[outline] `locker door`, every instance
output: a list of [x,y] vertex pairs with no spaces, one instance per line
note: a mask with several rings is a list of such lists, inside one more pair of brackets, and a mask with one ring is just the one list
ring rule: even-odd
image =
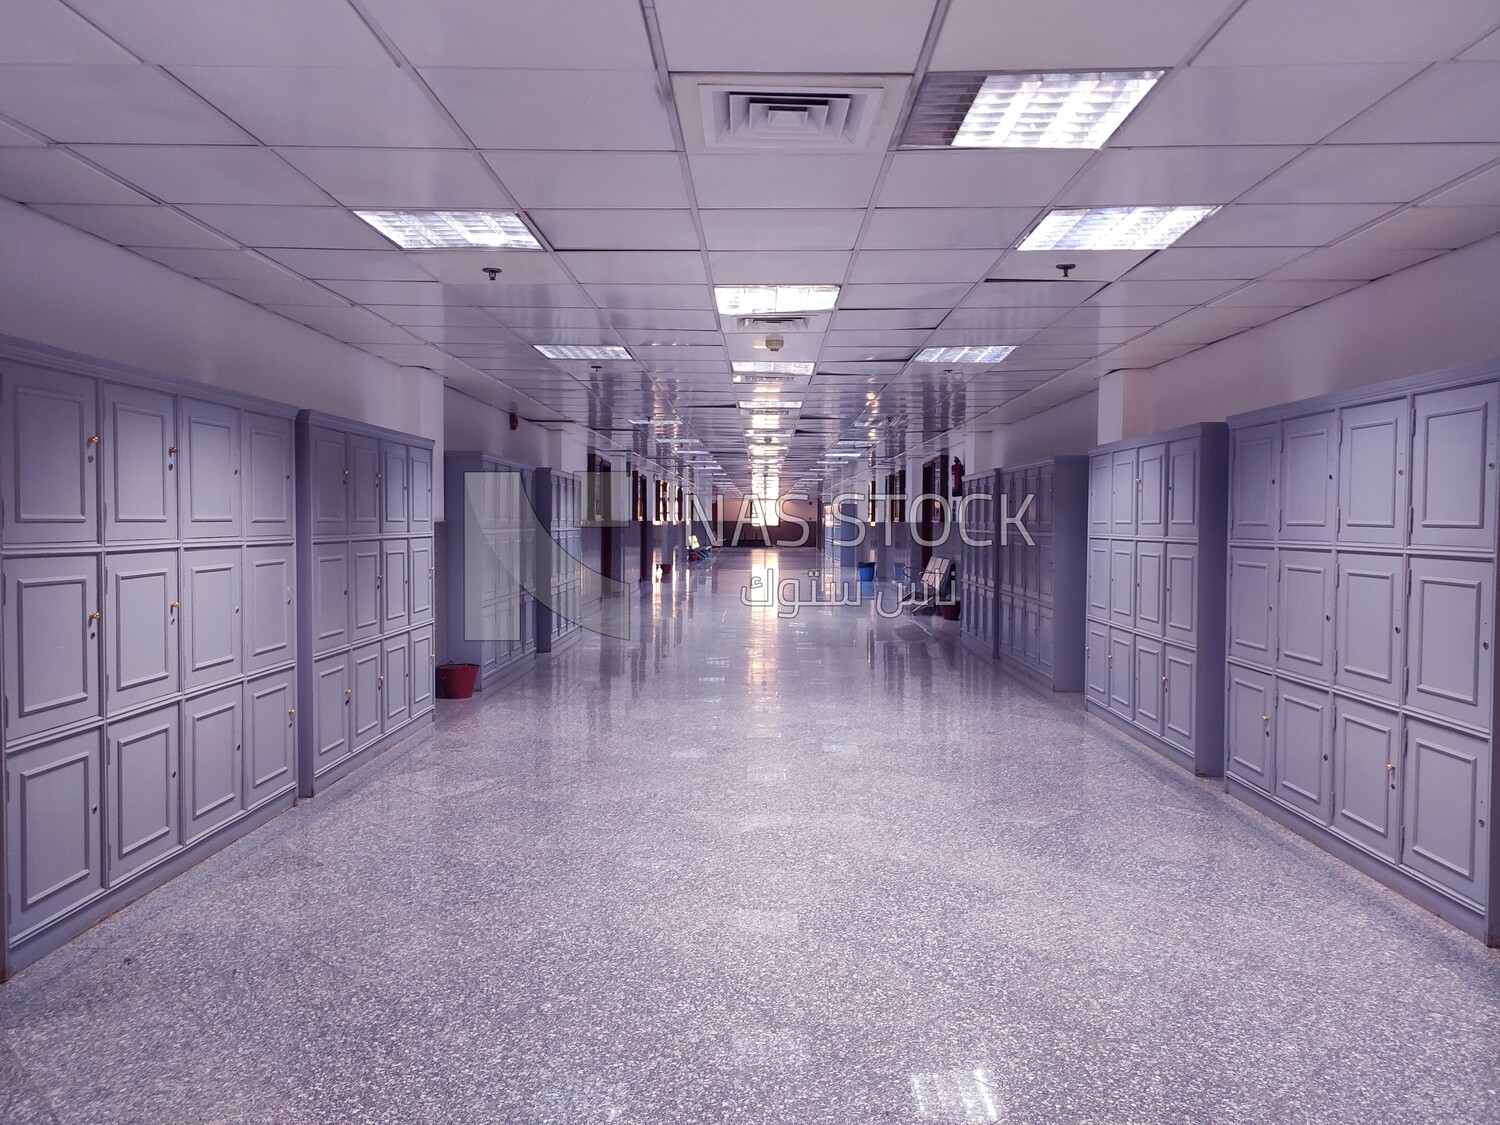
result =
[[1407,719],[1404,750],[1403,805],[1404,841],[1400,864],[1484,907],[1487,899],[1489,828],[1489,742],[1419,720]]
[[1035,536],[1038,532],[1050,498],[1045,495],[1041,486],[1041,479],[1039,467],[1025,470],[1021,477],[1021,494],[1023,501],[1029,496],[1030,504],[1026,506],[1023,522],[1029,533]]
[[1335,705],[1333,748],[1334,803],[1331,827],[1337,832],[1394,862],[1398,859],[1401,798],[1399,767],[1401,752],[1401,716],[1348,699],[1338,699]]
[[245,704],[245,779],[246,807],[252,807],[290,788],[295,783],[297,698],[293,671],[287,670],[247,682],[244,686]]
[[9,900],[8,935],[11,942],[101,892],[104,886],[101,838],[101,786],[102,732],[95,730],[8,754],[4,757],[6,868]]
[[383,543],[380,584],[382,605],[381,618],[381,633],[388,633],[405,629],[408,625],[411,594],[408,574],[409,560],[407,540],[388,540]]
[[1110,534],[1116,536],[1134,536],[1136,532],[1136,504],[1138,481],[1136,449],[1115,452],[1111,459],[1111,513]]
[[381,528],[381,467],[380,444],[376,438],[350,433],[347,439],[347,454],[350,478],[348,518],[348,531],[351,536],[379,535]]
[[241,437],[238,411],[231,407],[189,399],[179,401],[180,418],[179,429],[182,453],[180,460],[181,536],[185,539],[230,538],[239,537],[241,525],[240,457]]
[[1279,514],[1276,475],[1278,460],[1279,428],[1276,422],[1234,431],[1231,435],[1230,491],[1231,509],[1230,540],[1271,540],[1275,538]]
[[1134,626],[1136,631],[1154,637],[1163,637],[1166,590],[1165,563],[1165,544],[1158,542],[1137,542],[1136,547],[1135,576],[1135,615]]
[[175,550],[140,554],[107,555],[105,611],[108,629],[106,708],[109,714],[179,692],[179,559]]
[[296,659],[295,549],[290,546],[252,546],[245,549],[245,625],[244,670],[251,673]]
[[314,712],[312,760],[314,776],[351,754],[350,725],[353,695],[348,654],[340,653],[322,658],[314,662],[312,687]]
[[381,599],[381,572],[382,552],[380,540],[355,542],[349,545],[351,640],[357,642],[378,636],[381,630],[383,607]]
[[92,556],[53,556],[44,558],[13,558],[4,563],[5,600],[4,641],[6,742],[100,715],[99,638],[100,608],[96,557]]
[[1409,446],[1409,402],[1405,398],[1343,409],[1339,456],[1339,538],[1341,542],[1398,546],[1405,542],[1408,503],[1407,474]]
[[1190,646],[1197,644],[1196,626],[1198,545],[1194,544],[1168,543],[1165,548],[1163,568],[1165,588],[1162,617],[1163,635],[1167,640]]
[[1022,545],[1021,550],[1025,560],[1024,566],[1025,578],[1023,593],[1027,597],[1035,600],[1041,597],[1042,547],[1039,543],[1033,546]]
[[1335,653],[1337,657],[1334,682],[1340,686],[1375,696],[1394,705],[1400,705],[1405,662],[1405,648],[1402,634],[1405,612],[1405,562],[1400,556],[1342,554],[1338,561]]
[[408,481],[410,493],[409,516],[410,533],[416,535],[431,535],[433,523],[432,488],[432,449],[413,446],[409,448]]
[[1162,734],[1167,741],[1191,754],[1195,747],[1195,708],[1196,704],[1195,655],[1193,651],[1166,644],[1163,648],[1163,668],[1164,686]]
[[344,646],[350,641],[350,583],[348,545],[344,543],[316,543],[311,548],[313,652],[320,653]]
[[1038,608],[1038,665],[1046,676],[1050,678],[1054,672],[1055,652],[1054,617],[1052,609],[1042,607]]
[[309,461],[312,534],[316,537],[344,537],[348,532],[348,508],[350,500],[350,473],[344,432],[312,425],[309,429]]
[[1031,602],[1024,602],[1022,606],[1024,658],[1029,664],[1038,665],[1040,656],[1040,635],[1039,606]]
[[1137,637],[1134,646],[1134,720],[1138,725],[1155,734],[1160,734],[1162,729],[1164,676],[1163,665],[1163,649],[1160,641],[1145,637]]
[[1141,447],[1138,452],[1137,465],[1138,488],[1137,533],[1143,537],[1159,538],[1166,535],[1168,523],[1167,492],[1167,447],[1161,443]]
[[1490,727],[1493,682],[1492,628],[1494,565],[1491,561],[1450,560],[1412,557],[1410,567],[1407,705],[1484,729]]
[[1053,604],[1055,590],[1054,577],[1054,553],[1053,544],[1050,539],[1044,538],[1038,540],[1034,553],[1037,575],[1037,596],[1042,603],[1049,605]]
[[382,732],[384,678],[380,643],[375,643],[353,650],[349,656],[353,691],[352,700],[351,735],[355,753],[379,739]]
[[242,707],[241,686],[236,684],[183,703],[182,782],[183,798],[183,842],[189,845],[234,818],[244,807],[244,784],[242,774]]
[[1274,796],[1326,825],[1330,821],[1332,806],[1332,697],[1326,692],[1279,679],[1277,688],[1274,744],[1276,748]]
[[293,490],[294,480],[293,426],[291,420],[247,412],[243,417],[245,537],[287,539],[293,538],[295,503]]
[[1496,467],[1496,412],[1500,386],[1493,383],[1417,395],[1414,400],[1415,425],[1412,452],[1412,544],[1490,550],[1495,549]]
[[386,638],[382,644],[384,665],[383,718],[385,731],[392,731],[404,724],[410,717],[411,684],[410,649],[407,635]]
[[117,384],[104,384],[105,431],[103,438],[105,473],[105,543],[118,543],[148,540],[165,541],[176,540],[178,524],[176,403],[170,395]]
[[107,884],[112,886],[177,850],[180,846],[179,711],[175,705],[110,725],[107,731],[104,805]]
[[1280,480],[1281,513],[1280,534],[1283,540],[1327,542],[1333,539],[1337,516],[1337,487],[1336,476],[1338,428],[1335,412],[1329,412],[1284,421],[1282,432],[1282,464]]
[[95,380],[70,374],[6,364],[0,396],[5,440],[0,445],[0,469],[4,473],[3,541],[7,546],[98,542],[98,449],[100,441]]
[[1282,550],[1279,554],[1279,633],[1277,663],[1279,669],[1322,681],[1331,680],[1333,672],[1333,621],[1335,566],[1334,555],[1324,552]]
[[1133,682],[1133,639],[1130,633],[1117,629],[1110,629],[1108,641],[1108,707],[1125,719],[1133,719],[1134,711]]
[[1020,604],[1011,596],[1004,596],[1001,601],[1001,634],[1000,643],[1002,651],[1011,655],[1016,655],[1024,652],[1024,644],[1021,637],[1021,626],[1016,622]]
[[435,653],[433,645],[433,632],[431,626],[414,630],[410,635],[410,697],[409,702],[410,714],[415,717],[426,713],[432,709],[435,691]]
[[413,625],[431,622],[433,615],[435,569],[433,559],[433,539],[417,539],[410,542],[410,584],[411,594],[410,619]]
[[1273,739],[1273,680],[1267,673],[1230,665],[1226,669],[1228,681],[1226,771],[1229,775],[1268,793],[1272,787]]
[[1276,559],[1274,550],[1232,548],[1229,555],[1228,624],[1228,656],[1268,667],[1274,664],[1276,642],[1275,625]]
[[1085,654],[1086,664],[1085,692],[1088,699],[1102,705],[1108,705],[1109,628],[1102,623],[1089,621],[1087,625]]
[[1088,616],[1107,620],[1109,609],[1110,559],[1110,545],[1108,541],[1090,540],[1088,545],[1087,606]]
[[384,534],[406,534],[410,525],[410,500],[408,490],[408,447],[400,442],[382,441],[380,445],[381,451],[381,473],[382,507],[381,529]]
[[1199,534],[1199,438],[1170,442],[1167,466],[1167,535],[1172,538],[1197,539]]
[[1111,460],[1108,455],[1095,455],[1090,462],[1089,489],[1089,536],[1108,536],[1111,530],[1112,518],[1110,487],[1110,472]]
[[1054,471],[1052,463],[1048,462],[1038,467],[1036,474],[1036,497],[1033,507],[1036,517],[1036,533],[1046,535],[1052,533],[1054,525]]
[[241,670],[241,552],[238,547],[186,550],[182,558],[182,596],[185,652],[183,662],[185,691],[240,676]]
[[1126,628],[1134,627],[1135,565],[1135,543],[1130,541],[1113,541],[1110,546],[1110,598],[1109,619],[1112,624]]

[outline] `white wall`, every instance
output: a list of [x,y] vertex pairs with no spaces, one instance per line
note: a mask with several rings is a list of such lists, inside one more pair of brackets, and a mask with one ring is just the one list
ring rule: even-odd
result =
[[1004,468],[1047,457],[1085,453],[1098,443],[1098,394],[1091,392],[1018,422],[1007,425],[996,431],[991,444],[993,464],[984,468]]

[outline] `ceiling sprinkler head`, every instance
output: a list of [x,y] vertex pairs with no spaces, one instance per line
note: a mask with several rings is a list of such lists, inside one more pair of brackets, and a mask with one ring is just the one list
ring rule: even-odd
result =
[[488,278],[492,282],[496,280],[499,275],[503,272],[500,267],[482,267],[482,271]]
[[1068,278],[1071,271],[1077,268],[1076,263],[1066,263],[1062,264],[1058,264],[1054,267],[1058,270],[1061,271],[1064,279]]

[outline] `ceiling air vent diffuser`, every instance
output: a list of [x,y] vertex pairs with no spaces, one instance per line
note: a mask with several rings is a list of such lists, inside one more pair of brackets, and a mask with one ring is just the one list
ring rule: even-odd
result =
[[752,315],[737,317],[737,325],[740,330],[749,331],[775,330],[786,331],[811,331],[811,318],[807,316],[791,315]]
[[841,86],[829,86],[827,76],[739,75],[683,75],[673,76],[674,92],[689,150],[702,152],[765,151],[800,152],[845,152],[887,148],[910,79],[898,76],[840,76]]

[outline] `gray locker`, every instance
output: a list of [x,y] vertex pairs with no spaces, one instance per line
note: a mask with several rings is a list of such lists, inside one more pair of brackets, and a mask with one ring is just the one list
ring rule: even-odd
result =
[[1250,548],[1230,548],[1229,555],[1228,627],[1227,645],[1229,658],[1269,667],[1274,666],[1276,645],[1275,606],[1277,565],[1275,551]]
[[1108,700],[1110,708],[1124,715],[1133,715],[1134,709],[1133,678],[1133,635],[1126,631],[1111,628],[1108,639]]
[[1496,412],[1500,397],[1500,385],[1490,382],[1416,395],[1413,400],[1414,432],[1412,447],[1412,545],[1480,550],[1493,553],[1496,547]]
[[1192,650],[1165,643],[1162,656],[1163,676],[1162,735],[1166,742],[1190,754],[1196,750],[1196,716],[1198,687],[1195,671],[1196,653]]
[[433,477],[432,450],[426,447],[412,446],[408,449],[409,521],[409,532],[414,535],[431,535],[433,528],[433,503],[432,499]]
[[409,574],[411,596],[410,620],[413,625],[431,623],[433,616],[435,573],[432,539],[412,539],[410,543],[410,555]]
[[1275,722],[1275,796],[1325,825],[1331,819],[1333,701],[1329,692],[1280,679],[1277,683]]
[[1268,673],[1230,664],[1227,673],[1227,701],[1228,743],[1226,749],[1226,773],[1267,793],[1273,789],[1273,743],[1274,681]]
[[106,882],[111,888],[181,848],[179,767],[179,708],[174,705],[113,723],[107,729],[104,800]]
[[312,591],[310,609],[312,652],[318,654],[345,647],[350,643],[350,597],[349,545],[343,541],[331,543],[316,543],[309,548]]
[[1164,635],[1164,617],[1166,590],[1165,571],[1165,544],[1161,542],[1143,542],[1135,543],[1135,603],[1134,626],[1136,632],[1157,639]]
[[383,541],[381,571],[379,583],[381,593],[382,633],[386,634],[408,628],[411,599],[410,583],[408,573],[410,559],[407,539]]
[[350,471],[346,447],[346,435],[341,431],[319,426],[310,426],[308,465],[309,469],[310,531],[315,538],[344,538],[348,533],[348,511],[350,499]]
[[1134,625],[1135,565],[1135,543],[1130,540],[1110,542],[1110,597],[1109,620],[1111,624],[1123,628],[1130,628]]
[[1111,469],[1112,461],[1109,455],[1095,455],[1090,459],[1089,482],[1089,536],[1094,537],[1106,537],[1110,534],[1113,515],[1111,505]]
[[1279,520],[1279,503],[1276,485],[1279,439],[1279,424],[1271,423],[1233,431],[1231,438],[1231,459],[1233,467],[1230,482],[1231,519],[1230,540],[1270,540],[1275,538]]
[[1201,441],[1197,438],[1170,441],[1168,448],[1167,477],[1167,495],[1166,499],[1168,515],[1166,534],[1171,538],[1181,540],[1196,540],[1199,535],[1200,455]]
[[378,535],[381,530],[381,460],[379,440],[364,434],[350,433],[347,438],[348,460],[350,475],[348,531],[351,536],[363,536]]
[[1489,741],[1416,719],[1407,719],[1405,732],[1404,839],[1400,862],[1405,867],[1477,904],[1486,902],[1489,867],[1487,822],[1490,814],[1490,748]]
[[1110,474],[1111,505],[1110,535],[1115,536],[1133,537],[1136,533],[1136,504],[1138,484],[1135,449],[1117,451],[1112,457]]
[[1280,484],[1281,517],[1280,538],[1284,541],[1328,542],[1333,539],[1337,516],[1337,497],[1336,462],[1339,431],[1335,411],[1290,419],[1282,423],[1282,458]]
[[408,447],[400,442],[381,441],[381,476],[382,507],[381,530],[383,534],[405,534],[409,531],[411,506],[408,491]]
[[1404,557],[1397,555],[1341,554],[1338,561],[1335,651],[1337,655],[1334,684],[1397,706],[1401,703],[1406,657],[1402,631],[1405,614],[1406,567]]
[[232,407],[188,398],[179,399],[182,479],[179,489],[181,504],[181,534],[184,539],[232,539],[241,535],[241,507],[240,464],[241,438],[239,412]]
[[244,684],[245,768],[244,789],[246,807],[254,807],[295,785],[296,752],[296,690],[294,672],[286,670],[248,681]]
[[1335,701],[1333,742],[1334,796],[1332,827],[1337,833],[1393,862],[1397,861],[1400,832],[1402,731],[1400,714],[1342,697]]
[[0,445],[0,467],[4,474],[3,528],[3,541],[6,546],[97,543],[98,539],[98,451],[100,443],[95,379],[8,363],[3,368],[4,383],[0,395],[5,440]]
[[1055,469],[1051,462],[1043,462],[1036,468],[1035,497],[1032,507],[1036,534],[1049,537],[1055,530],[1054,512],[1056,499],[1054,486],[1055,478]]
[[182,747],[183,843],[194,843],[236,817],[244,808],[244,782],[242,774],[242,685],[234,685],[184,701]]
[[1494,671],[1492,650],[1494,566],[1491,562],[1413,557],[1409,561],[1410,584],[1407,706],[1479,728],[1488,728],[1492,711]]
[[382,733],[384,713],[382,696],[385,683],[381,645],[376,643],[356,648],[350,653],[350,671],[353,691],[351,708],[352,712],[350,733],[354,751],[358,752],[379,739]]
[[1197,606],[1198,590],[1198,564],[1199,549],[1196,543],[1169,542],[1165,545],[1163,563],[1164,591],[1161,615],[1162,634],[1166,640],[1185,645],[1195,645],[1198,632]]
[[105,613],[108,626],[106,709],[112,713],[175,695],[180,691],[179,654],[179,572],[177,551],[113,554],[105,559],[106,583]]
[[4,564],[5,710],[7,744],[101,714],[99,627],[102,616],[98,587],[98,560],[93,556],[52,556],[8,559]]
[[1103,623],[1090,620],[1086,628],[1086,667],[1085,694],[1087,698],[1101,704],[1107,704],[1109,696],[1109,662],[1110,628]]
[[183,688],[189,691],[240,676],[243,665],[241,654],[242,557],[240,548],[196,548],[182,553],[181,599],[183,604]]
[[1158,734],[1162,732],[1165,675],[1163,667],[1163,648],[1160,642],[1150,637],[1136,636],[1134,643],[1134,721],[1148,731]]
[[349,545],[351,640],[358,643],[380,635],[383,619],[382,584],[381,580],[382,546],[379,540],[353,542]]
[[252,539],[292,539],[294,534],[293,426],[289,419],[247,412],[243,416],[242,446],[244,461],[244,489],[245,537]]
[[116,384],[105,384],[103,394],[105,422],[102,440],[106,491],[104,537],[108,544],[147,541],[176,541],[178,522],[176,402],[172,396],[152,390]]
[[1167,504],[1167,447],[1164,442],[1140,447],[1137,453],[1137,523],[1136,534],[1143,538],[1161,538],[1167,534],[1168,515]]
[[411,684],[410,649],[408,635],[399,635],[385,638],[382,643],[383,666],[383,717],[384,729],[391,730],[403,725],[410,717]]
[[1409,457],[1410,403],[1405,397],[1397,399],[1344,408],[1340,413],[1339,540],[1344,543],[1395,546],[1405,543],[1407,512],[1407,477]]
[[1107,621],[1110,607],[1109,593],[1110,587],[1110,542],[1106,540],[1090,540],[1088,547],[1089,555],[1087,589],[1087,610],[1090,617]]
[[432,628],[428,626],[413,630],[410,636],[410,711],[413,716],[420,715],[432,709],[435,691],[435,654]]
[[104,889],[101,814],[102,731],[94,730],[5,754],[6,885],[9,893],[7,919],[12,943],[100,893]]
[[1056,636],[1054,610],[1044,605],[1038,609],[1038,642],[1037,663],[1044,676],[1051,677],[1055,669],[1055,658]]
[[1052,539],[1038,539],[1034,554],[1037,572],[1036,585],[1038,599],[1044,604],[1051,604],[1055,595],[1055,585],[1056,577],[1055,568],[1054,547]]
[[312,754],[312,768],[318,773],[352,755],[351,730],[353,688],[350,672],[350,656],[346,651],[317,659],[313,664],[312,685],[314,716]]
[[244,556],[244,671],[249,675],[274,666],[294,662],[296,654],[296,617],[295,550],[289,545],[247,546]]
[[1282,549],[1278,555],[1278,640],[1276,666],[1282,671],[1327,683],[1333,672],[1333,622],[1335,562],[1332,553]]

